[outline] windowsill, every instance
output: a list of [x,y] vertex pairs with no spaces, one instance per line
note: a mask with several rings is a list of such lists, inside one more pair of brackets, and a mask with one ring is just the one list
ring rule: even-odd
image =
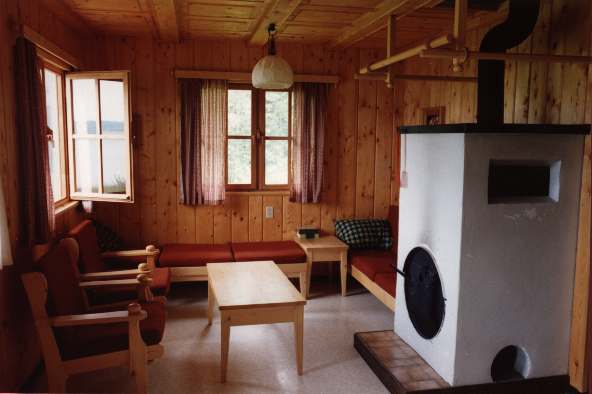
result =
[[229,196],[236,195],[266,195],[285,196],[289,196],[290,194],[289,190],[269,190],[251,191],[253,190],[243,191],[234,190],[232,191],[226,191],[226,195],[231,195]]
[[56,216],[61,214],[69,210],[74,208],[79,205],[80,201],[68,201],[61,204],[55,208],[55,214]]

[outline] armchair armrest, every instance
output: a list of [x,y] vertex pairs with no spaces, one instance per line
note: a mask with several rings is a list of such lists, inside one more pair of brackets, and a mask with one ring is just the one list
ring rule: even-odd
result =
[[57,327],[82,326],[88,325],[107,324],[130,322],[142,320],[147,317],[146,311],[142,310],[140,304],[134,303],[129,305],[127,311],[108,312],[76,315],[67,315],[50,318],[50,325]]
[[143,250],[114,251],[106,252],[102,253],[101,256],[104,260],[109,261],[117,260],[126,261],[126,260],[137,261],[145,258],[144,262],[149,266],[151,270],[155,268],[156,259],[161,252],[153,245],[149,245]]
[[118,270],[89,273],[80,275],[80,280],[86,282],[91,281],[95,281],[117,279],[126,279],[136,278],[140,274],[145,274],[151,277],[151,270],[147,263],[143,263],[138,265],[137,269]]
[[153,279],[148,275],[144,274],[140,274],[134,279],[121,279],[101,280],[97,280],[85,282],[79,282],[79,286],[84,290],[88,290],[110,288],[108,287],[125,289],[136,288],[138,300],[145,302],[152,301],[154,298],[150,288]]

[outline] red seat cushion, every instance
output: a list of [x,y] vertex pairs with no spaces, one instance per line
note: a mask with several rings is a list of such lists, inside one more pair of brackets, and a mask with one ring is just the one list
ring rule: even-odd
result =
[[79,275],[76,266],[71,260],[66,246],[59,244],[54,247],[38,261],[36,265],[39,271],[43,273],[46,279],[48,288],[48,305],[49,313],[53,315],[65,315],[85,313],[86,307],[84,300],[83,292],[79,286]]
[[74,238],[77,242],[79,246],[79,262],[78,262],[80,271],[84,273],[89,273],[107,271],[107,269],[102,259],[99,248],[95,226],[93,224],[91,220],[85,220],[68,232],[68,237]]
[[271,260],[278,264],[302,263],[306,262],[306,255],[303,249],[294,241],[268,241],[264,242],[255,242],[233,243],[231,245],[235,261],[240,262],[252,261]]
[[395,264],[395,256],[392,252],[388,251],[359,250],[357,251],[351,251],[349,256],[352,265],[367,276],[370,280],[374,280],[376,274],[383,273],[394,273],[395,271],[393,264]]
[[374,282],[380,287],[392,296],[395,297],[396,289],[396,274],[392,273],[377,273],[374,278]]
[[[128,348],[128,323],[118,323],[116,324],[107,324],[84,326],[61,328],[55,330],[62,358],[66,360],[100,354],[124,350]],[[142,338],[147,345],[154,345],[159,343],[162,339],[164,332],[166,317],[165,305],[166,301],[163,297],[156,297],[153,302],[141,304],[143,310],[147,312],[148,317],[140,322],[140,327]],[[122,310],[121,308],[111,310]]]
[[216,244],[212,245],[206,244],[169,244],[162,247],[161,253],[159,257],[159,265],[162,267],[197,267],[204,266],[208,263],[221,262],[233,262],[233,257],[232,250],[228,244]]

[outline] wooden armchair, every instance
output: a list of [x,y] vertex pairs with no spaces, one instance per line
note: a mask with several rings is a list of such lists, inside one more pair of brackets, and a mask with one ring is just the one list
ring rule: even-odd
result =
[[[148,276],[151,280],[150,288],[154,294],[166,296],[170,288],[171,275],[169,268],[156,268],[156,261],[160,251],[152,245],[147,246],[145,250],[120,251],[101,253],[99,249],[96,230],[91,220],[85,220],[68,232],[68,237],[76,241],[78,245],[78,256],[75,260],[81,273],[81,281],[97,281],[133,278],[140,274]],[[105,300],[118,301],[130,298],[130,292],[124,289],[103,291],[99,289],[95,291],[96,297]],[[130,269],[130,265],[138,267]]]
[[[40,272],[25,273],[22,278],[34,319],[44,358],[50,392],[65,392],[68,377],[73,374],[117,366],[127,366],[134,375],[138,393],[146,393],[148,384],[147,362],[161,356],[164,350],[160,342],[164,333],[165,321],[165,298],[152,296],[145,275],[140,280],[132,279],[116,280],[114,285],[118,286],[117,281],[126,281],[126,287],[135,281],[138,288],[139,300],[128,305],[125,309],[113,307],[101,307],[102,311],[98,313],[87,305],[79,280],[76,268],[70,259],[70,253],[65,244],[61,243],[47,252],[36,264]],[[106,286],[106,280],[97,286]]]

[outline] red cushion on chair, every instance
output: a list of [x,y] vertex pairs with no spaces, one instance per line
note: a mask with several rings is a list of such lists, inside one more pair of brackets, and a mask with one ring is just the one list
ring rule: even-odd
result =
[[380,287],[392,296],[395,297],[396,289],[396,273],[377,273],[374,278],[374,282]]
[[350,251],[350,260],[352,265],[367,276],[370,280],[374,280],[376,274],[383,273],[394,273],[395,271],[393,265],[395,262],[395,255],[389,251],[358,250],[360,251]]
[[[66,360],[100,354],[124,350],[128,348],[128,323],[119,323],[117,324],[106,324],[87,326],[69,327],[56,329],[56,335],[59,345],[62,358]],[[162,339],[164,332],[166,317],[165,305],[166,301],[163,297],[156,297],[153,302],[141,304],[143,310],[147,312],[148,317],[140,322],[140,327],[142,338],[147,345],[154,345],[159,343]],[[112,311],[122,310],[120,307]]]
[[107,269],[102,259],[100,252],[95,228],[91,220],[85,220],[68,232],[68,237],[74,238],[77,242],[79,246],[79,269],[84,273],[89,273],[106,271]]
[[47,281],[48,289],[48,304],[49,310],[52,315],[65,315],[85,313],[86,307],[84,302],[83,293],[79,286],[79,274],[75,265],[71,260],[66,246],[58,244],[37,262],[37,267],[44,275]]
[[303,249],[294,241],[269,241],[265,242],[256,242],[232,243],[231,246],[235,261],[240,262],[250,261],[271,260],[278,264],[302,263],[306,262],[306,255]]
[[159,258],[159,265],[162,267],[197,267],[204,266],[208,263],[221,262],[233,262],[233,257],[231,249],[228,244],[216,244],[212,245],[206,244],[169,244],[163,246]]
[[164,296],[168,294],[170,288],[171,280],[171,276],[169,268],[160,268],[156,267],[152,275],[152,283],[150,287],[152,291],[155,295]]

